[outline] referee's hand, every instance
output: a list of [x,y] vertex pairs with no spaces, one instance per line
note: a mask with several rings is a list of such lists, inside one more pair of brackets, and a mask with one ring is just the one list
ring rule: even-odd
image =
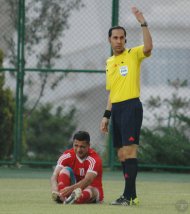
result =
[[108,133],[108,129],[109,119],[105,117],[104,116],[101,122],[100,127],[101,132],[106,133]]

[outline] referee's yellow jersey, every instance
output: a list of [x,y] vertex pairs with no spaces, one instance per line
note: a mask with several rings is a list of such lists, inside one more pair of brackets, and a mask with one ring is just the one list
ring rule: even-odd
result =
[[130,49],[126,49],[123,53],[117,56],[113,56],[107,59],[106,64],[106,90],[110,90],[110,99],[111,103],[115,103],[123,101],[134,98],[140,97],[140,66],[143,59],[147,57],[148,56],[145,56],[143,52],[143,47],[145,46],[141,45],[143,46],[138,46]]

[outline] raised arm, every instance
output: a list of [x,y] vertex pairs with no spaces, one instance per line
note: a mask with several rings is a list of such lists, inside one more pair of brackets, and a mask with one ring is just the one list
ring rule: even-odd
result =
[[136,7],[132,7],[132,11],[137,20],[141,25],[143,34],[144,48],[144,54],[148,56],[149,55],[150,55],[153,48],[152,38],[150,32],[148,28],[148,25],[141,11],[139,11]]

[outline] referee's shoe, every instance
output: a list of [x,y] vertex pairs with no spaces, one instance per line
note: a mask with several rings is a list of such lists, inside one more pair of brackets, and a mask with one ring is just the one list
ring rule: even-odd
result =
[[126,206],[135,205],[135,206],[139,205],[139,201],[137,197],[135,199],[131,199],[130,201],[125,198],[124,196],[120,196],[120,197],[111,203],[111,205],[121,205]]
[[119,205],[126,206],[130,206],[130,202],[131,201],[127,200],[128,199],[123,196],[120,196],[120,197],[111,203],[111,205]]
[[139,205],[139,201],[137,197],[135,199],[131,199],[130,201],[130,205],[133,205],[138,206]]

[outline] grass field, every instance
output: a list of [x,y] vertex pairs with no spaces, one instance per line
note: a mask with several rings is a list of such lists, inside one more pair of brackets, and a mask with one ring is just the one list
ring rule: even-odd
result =
[[113,214],[127,213],[134,214],[155,214],[159,213],[161,214],[190,213],[190,174],[169,173],[157,172],[153,173],[147,172],[139,172],[137,182],[137,187],[140,204],[138,207],[133,206],[129,207],[113,206],[108,203],[120,196],[123,189],[123,182],[121,172],[115,171],[104,171],[103,185],[104,185],[105,200],[103,204],[99,205],[95,204],[91,205],[62,205],[53,203],[51,199],[50,192],[49,178],[50,178],[52,172],[51,170],[37,169],[16,169],[0,168],[0,214],[64,214],[62,213],[69,214]]

